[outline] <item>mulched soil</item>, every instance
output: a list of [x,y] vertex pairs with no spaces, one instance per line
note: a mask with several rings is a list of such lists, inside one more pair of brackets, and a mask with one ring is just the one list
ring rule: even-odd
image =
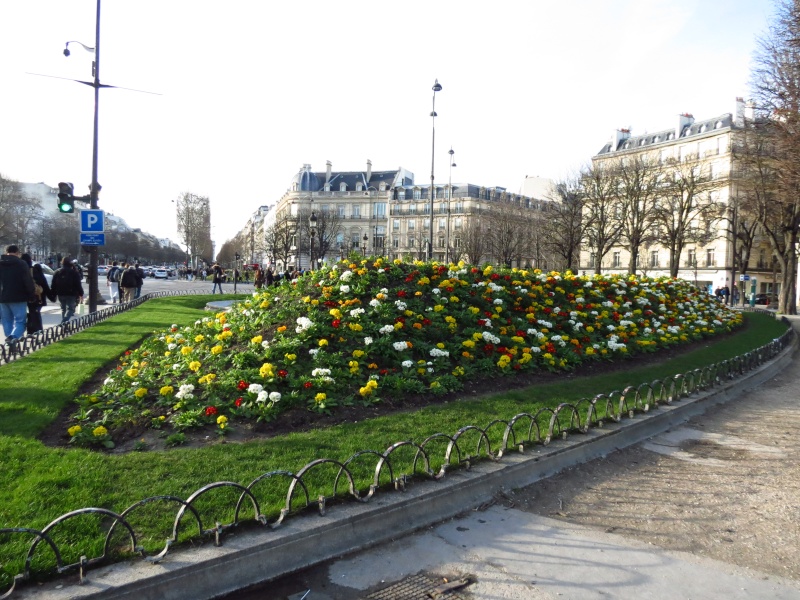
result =
[[[475,399],[484,395],[495,394],[545,383],[600,375],[662,362],[709,344],[705,339],[677,348],[671,348],[655,353],[637,355],[621,361],[589,363],[581,367],[580,376],[575,373],[527,373],[468,382],[462,391],[445,395],[405,395],[399,398],[385,398],[377,405],[336,407],[331,414],[321,414],[301,408],[294,408],[285,412],[275,421],[268,423],[231,419],[229,432],[221,438],[216,428],[211,426],[185,431],[186,441],[180,447],[200,447],[216,443],[233,443],[250,441],[327,427],[340,424],[357,422],[380,416],[412,411],[425,407],[465,399]],[[159,450],[165,449],[165,437],[174,432],[168,429],[156,430],[143,426],[111,430],[111,434],[117,446],[108,452],[123,453],[136,449]],[[74,405],[66,407],[37,438],[46,445],[53,447],[66,447],[69,442],[68,428],[76,423],[70,419],[77,409]],[[99,388],[109,368],[101,370],[81,388],[79,394],[89,393]]]

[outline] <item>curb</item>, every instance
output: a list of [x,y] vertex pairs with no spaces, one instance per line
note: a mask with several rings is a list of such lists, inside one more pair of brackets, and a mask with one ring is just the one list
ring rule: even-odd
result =
[[535,446],[523,453],[509,452],[498,462],[484,460],[467,469],[453,471],[438,481],[411,482],[404,491],[374,496],[367,504],[349,503],[332,505],[324,515],[298,515],[275,529],[227,534],[221,547],[208,544],[173,554],[157,565],[142,561],[119,563],[91,570],[80,586],[75,578],[50,582],[37,587],[19,588],[13,597],[50,600],[83,599],[122,600],[153,600],[212,599],[295,572],[354,551],[366,549],[438,523],[491,500],[499,490],[520,488],[553,475],[565,469],[611,453],[663,432],[719,405],[740,397],[790,365],[799,341],[796,337],[774,360],[735,380],[723,383],[713,389],[635,415],[632,419],[573,435],[546,446]]

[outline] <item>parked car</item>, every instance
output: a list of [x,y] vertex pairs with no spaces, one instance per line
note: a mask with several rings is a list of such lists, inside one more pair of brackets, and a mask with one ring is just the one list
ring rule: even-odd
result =
[[98,268],[98,276],[102,276],[107,275],[108,272],[110,268],[108,265],[99,265]]
[[772,303],[777,303],[778,300],[777,295],[773,294],[765,293],[756,294],[755,301],[755,305],[768,305]]
[[168,274],[167,270],[158,268],[154,272],[154,277],[157,278],[162,279],[166,279],[168,278]]

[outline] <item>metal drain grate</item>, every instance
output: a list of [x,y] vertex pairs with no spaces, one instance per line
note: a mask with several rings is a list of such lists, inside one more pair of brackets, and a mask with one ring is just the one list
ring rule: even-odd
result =
[[[441,581],[437,582],[423,575],[414,575],[400,582],[394,584],[382,590],[373,593],[366,597],[369,600],[431,600],[430,594],[434,592],[442,583]],[[463,596],[459,595],[456,591],[448,591],[434,596],[443,600],[465,600]]]

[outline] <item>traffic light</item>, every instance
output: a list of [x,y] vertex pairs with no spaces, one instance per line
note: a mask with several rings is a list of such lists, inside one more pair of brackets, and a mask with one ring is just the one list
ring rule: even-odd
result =
[[74,187],[72,183],[59,182],[58,187],[59,187],[58,200],[58,208],[61,213],[74,213]]

